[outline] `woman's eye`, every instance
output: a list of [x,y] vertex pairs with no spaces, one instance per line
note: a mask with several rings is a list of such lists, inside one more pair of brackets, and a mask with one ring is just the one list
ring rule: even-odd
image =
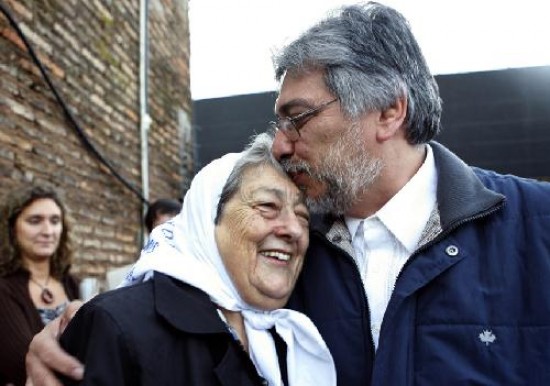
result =
[[275,214],[278,210],[278,206],[276,203],[272,202],[265,202],[257,204],[257,208],[264,214]]
[[296,216],[300,219],[307,225],[309,224],[309,222],[310,218],[309,213],[305,212],[296,212]]
[[264,202],[259,204],[259,207],[267,209],[275,209],[277,208],[275,203],[271,202]]

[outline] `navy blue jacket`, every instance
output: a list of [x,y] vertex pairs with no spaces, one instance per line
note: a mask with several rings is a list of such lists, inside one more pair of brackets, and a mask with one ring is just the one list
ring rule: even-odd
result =
[[441,145],[431,142],[438,174],[437,209],[432,216],[417,250],[411,257],[399,275],[382,324],[378,349],[375,356],[370,329],[368,304],[358,270],[352,258],[351,238],[342,220],[326,217],[314,218],[306,261],[289,306],[305,313],[313,320],[330,348],[336,363],[339,385],[345,386],[470,385],[550,385],[550,184],[537,182],[469,167]]

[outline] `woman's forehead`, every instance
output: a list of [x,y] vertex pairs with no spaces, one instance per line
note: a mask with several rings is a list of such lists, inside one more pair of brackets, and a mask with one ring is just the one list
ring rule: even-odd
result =
[[281,199],[290,199],[297,203],[301,203],[305,202],[305,198],[303,194],[287,175],[271,166],[267,165],[260,165],[246,170],[243,174],[240,189],[241,193],[245,195],[256,194],[271,194]]
[[61,213],[61,209],[57,203],[53,199],[49,198],[38,198],[33,201],[24,207],[21,213],[25,213],[28,214],[33,213],[52,212],[56,214]]
[[241,186],[261,186],[267,188],[281,188],[279,187],[292,188],[296,186],[294,184],[287,175],[283,172],[270,165],[262,164],[247,168],[242,175],[242,182]]

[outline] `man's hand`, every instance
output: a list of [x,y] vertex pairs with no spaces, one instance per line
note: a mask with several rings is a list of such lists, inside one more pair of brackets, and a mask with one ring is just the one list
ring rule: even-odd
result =
[[72,301],[67,307],[63,314],[48,324],[44,328],[41,332],[34,336],[26,356],[26,363],[27,377],[26,386],[61,386],[60,382],[56,377],[54,373],[56,371],[76,380],[81,380],[83,376],[84,368],[82,364],[75,358],[69,355],[64,351],[60,347],[57,340],[65,328],[76,312],[84,304],[80,301]]

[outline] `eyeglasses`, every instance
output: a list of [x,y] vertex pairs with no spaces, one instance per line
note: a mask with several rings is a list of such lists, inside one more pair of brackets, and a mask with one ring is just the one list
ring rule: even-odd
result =
[[274,122],[270,122],[270,124],[275,130],[279,130],[283,132],[291,141],[297,141],[300,137],[300,129],[304,126],[308,119],[318,114],[328,106],[338,100],[338,98],[336,98],[318,106],[305,111],[301,113],[291,117],[287,117],[279,118]]

